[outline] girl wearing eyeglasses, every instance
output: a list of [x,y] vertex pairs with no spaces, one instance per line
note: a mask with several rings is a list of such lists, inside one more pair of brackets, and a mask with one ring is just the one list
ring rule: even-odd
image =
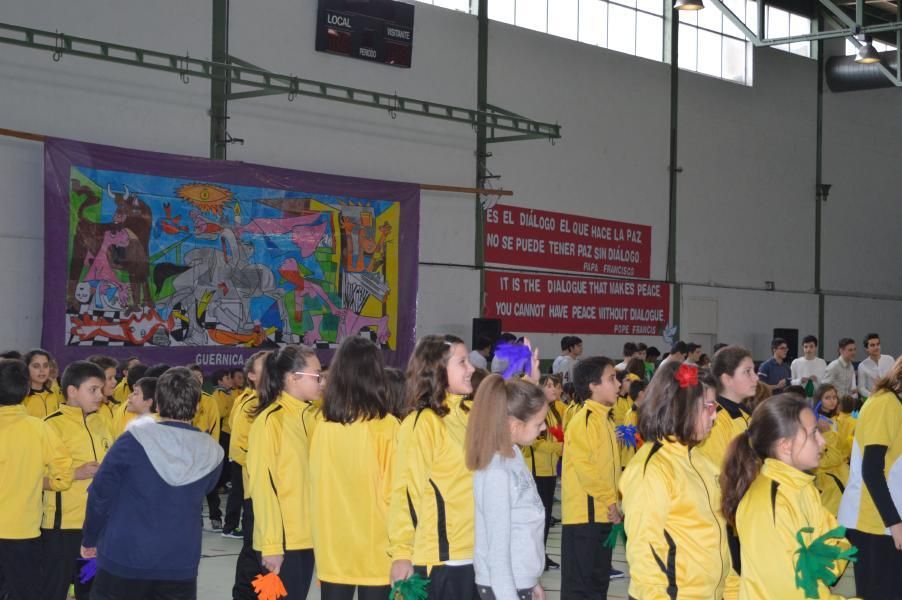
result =
[[247,461],[250,492],[254,513],[253,548],[260,553],[263,568],[280,576],[288,593],[287,600],[301,600],[306,599],[313,573],[314,560],[309,487],[309,441],[316,421],[313,401],[320,397],[321,363],[311,348],[291,345],[269,354],[265,360],[258,391],[260,397],[255,419],[249,434]]
[[310,446],[311,501],[314,549],[322,600],[352,600],[356,591],[358,600],[385,600],[389,594],[390,559],[388,555],[388,512],[391,490],[391,471],[399,420],[388,412],[386,402],[386,377],[381,350],[371,340],[351,336],[343,341],[330,366],[330,381],[325,390],[323,406]]
[[473,477],[465,463],[465,440],[470,402],[464,398],[472,392],[471,376],[474,372],[464,342],[457,337],[430,335],[420,340],[409,362],[407,376],[409,406],[414,408],[400,426],[389,514],[389,553],[392,559],[390,578],[392,583],[409,578],[415,571],[429,578],[428,597],[432,600],[471,600],[475,594],[474,549],[474,510]]
[[669,361],[658,370],[649,384],[639,411],[638,428],[644,442],[623,473],[620,482],[627,538],[626,552],[631,578],[628,595],[638,600],[676,596],[694,598],[722,598],[730,568],[730,556],[726,532],[726,523],[720,510],[720,491],[717,480],[718,468],[697,448],[711,431],[717,405],[715,381],[708,371],[685,363]]

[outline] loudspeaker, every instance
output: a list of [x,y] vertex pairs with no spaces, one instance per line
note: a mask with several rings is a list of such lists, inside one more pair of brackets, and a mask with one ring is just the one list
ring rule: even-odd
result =
[[789,349],[786,360],[790,362],[799,356],[799,329],[781,328],[773,328],[773,338],[781,338],[786,340]]
[[485,336],[491,339],[493,343],[499,338],[502,332],[502,323],[500,319],[484,318],[473,318],[472,323],[472,343],[471,348],[475,349],[479,337]]

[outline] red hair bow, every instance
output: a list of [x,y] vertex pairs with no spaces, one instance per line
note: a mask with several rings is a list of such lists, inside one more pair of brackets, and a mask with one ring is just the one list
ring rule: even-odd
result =
[[685,388],[690,386],[694,386],[698,384],[698,370],[696,367],[683,363],[678,369],[675,374],[675,378],[678,382],[680,388]]

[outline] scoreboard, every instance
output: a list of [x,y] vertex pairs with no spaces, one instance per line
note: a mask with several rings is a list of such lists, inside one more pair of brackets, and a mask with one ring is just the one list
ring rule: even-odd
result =
[[413,40],[414,5],[393,0],[319,0],[317,18],[316,50],[410,69]]

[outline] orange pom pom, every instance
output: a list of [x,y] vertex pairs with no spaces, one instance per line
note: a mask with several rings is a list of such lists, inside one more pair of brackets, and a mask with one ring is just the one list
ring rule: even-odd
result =
[[252,582],[253,587],[258,596],[259,600],[277,600],[288,595],[283,583],[277,574],[271,572],[265,575],[258,575]]

